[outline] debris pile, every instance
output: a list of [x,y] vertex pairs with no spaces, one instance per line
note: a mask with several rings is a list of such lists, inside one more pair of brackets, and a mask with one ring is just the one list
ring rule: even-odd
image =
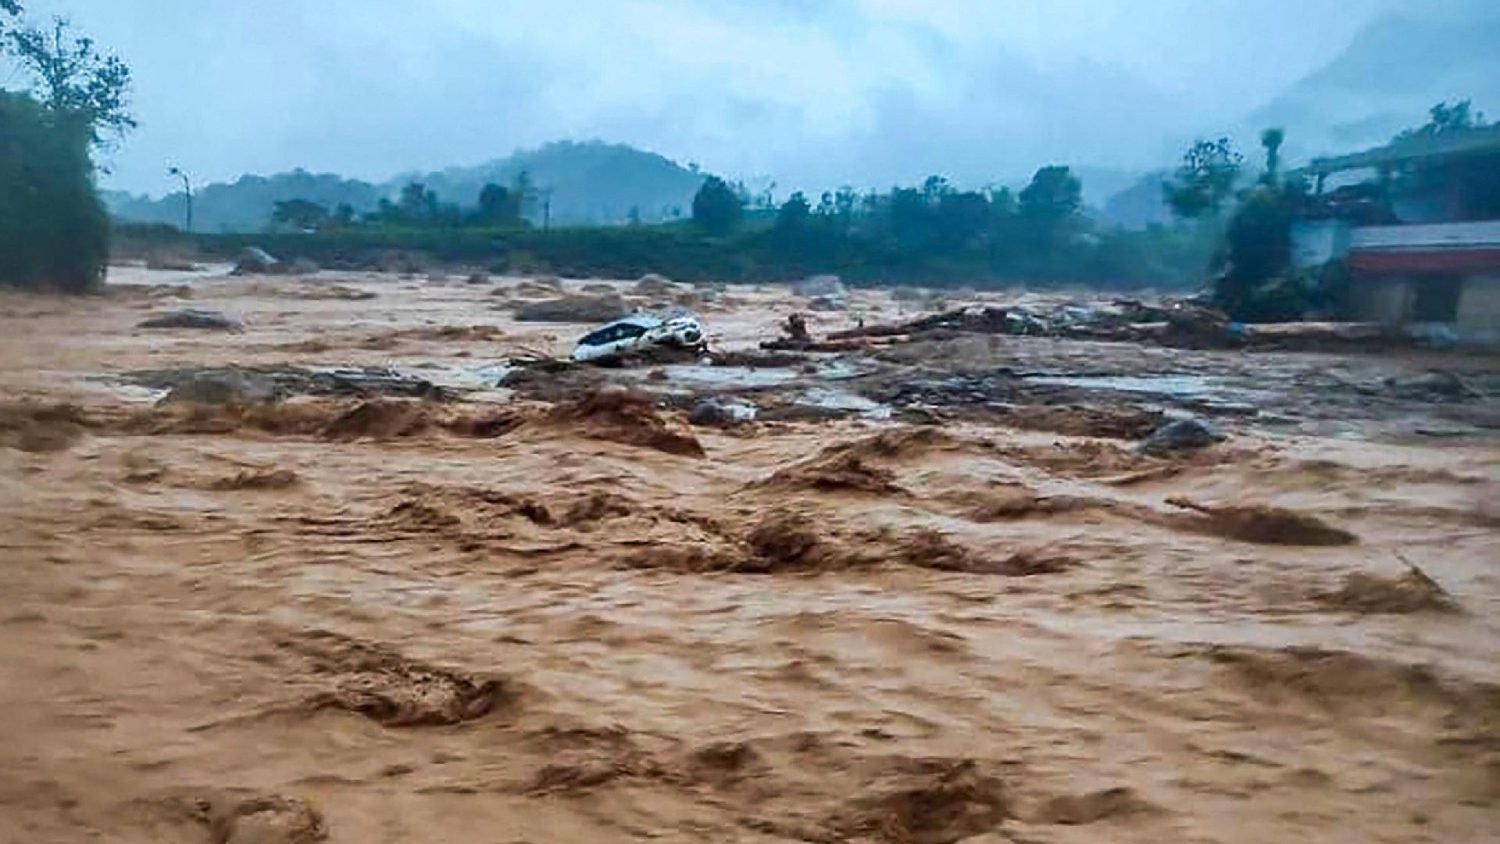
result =
[[280,400],[296,395],[373,397],[384,396],[445,400],[452,397],[448,391],[425,379],[406,375],[381,367],[346,368],[319,370],[290,366],[230,367],[195,367],[129,372],[119,376],[125,382],[151,389],[168,391],[161,403],[241,404]]
[[1197,451],[1228,439],[1218,428],[1209,423],[1195,419],[1178,419],[1167,423],[1156,429],[1141,443],[1140,450],[1143,454],[1160,457],[1164,457],[1183,452]]
[[137,323],[139,328],[159,329],[174,328],[238,332],[243,330],[245,326],[241,320],[228,316],[221,312],[194,308],[185,308],[166,312]]

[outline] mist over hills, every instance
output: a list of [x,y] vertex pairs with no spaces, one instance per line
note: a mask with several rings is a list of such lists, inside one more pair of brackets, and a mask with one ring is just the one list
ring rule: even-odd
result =
[[[692,198],[705,176],[654,153],[619,144],[562,141],[471,167],[453,167],[431,173],[409,172],[378,184],[327,174],[314,174],[300,170],[268,176],[246,175],[231,183],[217,183],[197,188],[194,197],[194,228],[200,231],[257,231],[267,227],[275,202],[302,198],[334,208],[343,203],[362,213],[374,210],[382,198],[394,198],[405,184],[418,181],[437,193],[441,201],[472,207],[486,182],[508,186],[524,171],[550,203],[553,224],[621,224],[629,221],[634,210],[642,222],[657,222],[689,214]],[[157,199],[115,191],[104,192],[105,201],[115,218],[136,222],[182,224],[186,209],[181,191]],[[531,214],[540,217],[540,205]]]
[[1248,116],[1243,132],[1248,136],[1269,125],[1287,128],[1287,153],[1296,158],[1350,151],[1381,144],[1403,129],[1424,122],[1429,108],[1439,101],[1471,99],[1476,109],[1500,118],[1500,104],[1500,17],[1456,20],[1424,20],[1396,15],[1377,20],[1363,29],[1341,53]]
[[[1419,20],[1397,14],[1371,22],[1328,62],[1296,82],[1226,132],[1203,132],[1204,138],[1227,134],[1236,140],[1251,169],[1259,166],[1258,135],[1265,128],[1280,127],[1286,130],[1285,156],[1293,163],[1319,156],[1350,152],[1385,144],[1401,131],[1424,123],[1433,104],[1469,99],[1476,110],[1500,119],[1500,22],[1500,17]],[[1170,213],[1161,196],[1161,181],[1171,175],[1169,166],[1139,176],[1135,182],[1111,196],[1099,208],[1099,217],[1110,223],[1133,228],[1170,221]]]
[[523,171],[550,200],[552,222],[564,224],[619,224],[636,216],[643,222],[654,222],[689,215],[691,200],[705,177],[693,168],[682,166],[662,156],[623,144],[558,142],[472,167],[451,167],[435,173],[406,173],[387,186],[396,189],[409,182],[421,182],[447,201],[472,204],[486,183],[510,185]]
[[[1368,147],[1385,142],[1402,129],[1422,123],[1434,102],[1471,98],[1477,111],[1500,111],[1500,17],[1421,20],[1395,14],[1370,23],[1330,59],[1230,127],[1203,127],[1202,137],[1230,134],[1253,163],[1259,130],[1280,125],[1287,131],[1286,156],[1292,161]],[[485,183],[510,184],[524,171],[550,202],[551,221],[557,224],[622,224],[634,218],[649,223],[686,216],[704,174],[661,155],[619,143],[559,141],[473,166],[456,166],[433,172],[406,172],[378,184],[300,170],[266,177],[247,175],[232,183],[202,186],[195,196],[195,227],[202,231],[255,231],[265,228],[276,200],[307,199],[333,207],[345,202],[359,212],[372,211],[381,198],[394,197],[405,183],[417,180],[436,192],[442,201],[471,207]],[[1035,164],[1068,163],[1082,177],[1086,201],[1104,222],[1136,227],[1168,219],[1159,197],[1161,174],[1176,162],[1162,161],[1148,171],[1094,166],[1086,160]],[[118,219],[179,224],[184,217],[181,193],[158,199],[107,191],[108,207]],[[812,195],[836,185],[782,185],[777,190],[778,199],[800,188]],[[992,183],[1019,187],[1030,174],[1010,173]],[[541,203],[530,212],[540,222]],[[951,167],[963,170],[963,162],[955,158]],[[890,187],[866,183],[856,188]]]

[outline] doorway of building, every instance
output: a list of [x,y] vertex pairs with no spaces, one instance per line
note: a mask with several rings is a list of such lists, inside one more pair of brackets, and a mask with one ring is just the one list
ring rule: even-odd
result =
[[1434,275],[1421,277],[1415,280],[1411,308],[1411,321],[1421,323],[1451,323],[1457,320],[1458,309],[1463,277],[1451,275]]

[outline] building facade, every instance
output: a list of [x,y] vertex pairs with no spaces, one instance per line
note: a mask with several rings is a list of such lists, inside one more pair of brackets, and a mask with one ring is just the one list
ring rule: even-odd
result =
[[[1300,173],[1318,187],[1293,230],[1293,260],[1299,268],[1320,267],[1331,261],[1344,261],[1351,277],[1350,302],[1355,319],[1450,332],[1459,339],[1484,343],[1500,342],[1500,125],[1400,139],[1387,146],[1347,156],[1315,161]],[[1329,181],[1345,182],[1329,191]]]

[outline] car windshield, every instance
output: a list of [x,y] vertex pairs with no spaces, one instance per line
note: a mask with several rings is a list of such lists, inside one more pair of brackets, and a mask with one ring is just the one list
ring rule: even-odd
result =
[[645,326],[635,323],[624,322],[608,325],[587,335],[579,341],[579,345],[601,345],[640,336],[648,330]]

